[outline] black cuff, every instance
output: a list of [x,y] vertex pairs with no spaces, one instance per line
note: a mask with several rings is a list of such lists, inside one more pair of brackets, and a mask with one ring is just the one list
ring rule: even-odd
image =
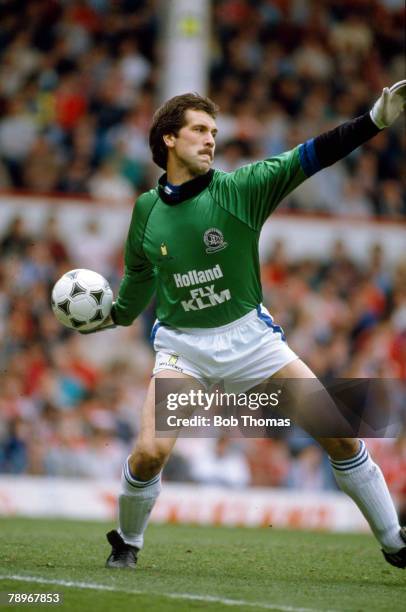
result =
[[379,133],[380,130],[371,119],[369,112],[363,115],[340,125],[336,128],[320,135],[314,139],[314,147],[320,167],[323,168],[328,166],[345,157],[355,149]]

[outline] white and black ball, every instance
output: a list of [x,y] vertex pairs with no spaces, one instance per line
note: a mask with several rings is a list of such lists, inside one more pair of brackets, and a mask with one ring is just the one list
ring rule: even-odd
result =
[[97,272],[85,269],[75,269],[64,274],[56,283],[53,288],[51,302],[53,311],[57,319],[65,326],[80,331],[90,331],[98,327],[110,314],[113,300],[113,293],[107,280]]

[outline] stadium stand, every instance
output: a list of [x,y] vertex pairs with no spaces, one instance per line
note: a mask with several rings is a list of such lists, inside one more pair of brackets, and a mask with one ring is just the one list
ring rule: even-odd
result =
[[[156,2],[145,0],[48,2],[11,0],[1,3],[0,38],[0,188],[7,191],[88,195],[94,208],[100,198],[113,204],[132,199],[155,180],[156,172],[150,161],[147,138],[159,77],[156,66],[159,16]],[[137,429],[137,409],[141,404],[152,361],[145,330],[152,316],[149,311],[133,328],[119,331],[135,355],[132,362],[117,354],[108,364],[92,360],[90,346],[99,340],[84,340],[58,325],[49,308],[50,289],[62,272],[81,265],[78,251],[52,217],[39,234],[31,231],[17,215],[0,237],[0,472],[93,477],[117,476]],[[403,78],[403,9],[396,2],[340,0],[329,2],[221,0],[214,3],[210,96],[220,105],[217,167],[230,170],[245,162],[278,153],[368,108],[383,85]],[[282,238],[263,265],[264,301],[285,330],[290,344],[318,375],[325,377],[392,377],[406,380],[406,261],[388,265],[378,244],[370,253],[366,267],[353,260],[339,241],[325,259],[287,260]],[[282,205],[286,210],[402,220],[406,213],[401,164],[402,135],[389,129],[344,161],[310,180]],[[207,482],[217,462],[225,465],[228,456],[239,456],[239,478],[222,481],[226,486],[269,485],[321,490],[334,487],[323,457],[315,445],[284,440],[200,441],[199,450],[208,462],[198,471],[186,440],[181,441],[165,472],[168,479]],[[406,432],[397,440],[374,441],[376,458],[399,497],[406,499]],[[102,244],[96,255],[104,260],[104,274],[117,283],[122,270],[121,254]]]

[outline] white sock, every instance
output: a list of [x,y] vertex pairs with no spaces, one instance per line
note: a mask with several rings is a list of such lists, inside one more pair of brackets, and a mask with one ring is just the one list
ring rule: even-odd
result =
[[118,531],[126,543],[141,549],[143,546],[144,534],[151,511],[161,490],[161,473],[146,482],[135,479],[129,471],[128,458],[123,467],[121,482],[122,492],[119,498],[119,527]]
[[345,460],[330,460],[336,480],[341,489],[349,495],[357,505],[368,522],[376,538],[386,552],[395,552],[404,547],[405,543],[400,536],[400,527],[397,514],[383,475],[379,467],[371,459],[363,441],[361,439],[359,452],[353,457]]

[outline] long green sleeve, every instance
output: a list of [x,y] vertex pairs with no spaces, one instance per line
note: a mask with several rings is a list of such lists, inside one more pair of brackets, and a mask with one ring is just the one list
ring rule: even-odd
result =
[[124,326],[130,325],[139,314],[144,310],[151,300],[156,288],[156,274],[154,265],[148,260],[144,253],[143,242],[146,224],[156,199],[150,197],[150,192],[140,197],[135,204],[131,222],[125,247],[125,273],[120,285],[117,299],[113,308],[112,316],[115,323]]
[[210,187],[214,196],[219,201],[220,205],[246,223],[253,229],[260,230],[265,221],[281,201],[286,196],[307,178],[300,163],[299,146],[291,150],[275,157],[246,165],[230,173],[219,173],[218,180],[213,182]]

